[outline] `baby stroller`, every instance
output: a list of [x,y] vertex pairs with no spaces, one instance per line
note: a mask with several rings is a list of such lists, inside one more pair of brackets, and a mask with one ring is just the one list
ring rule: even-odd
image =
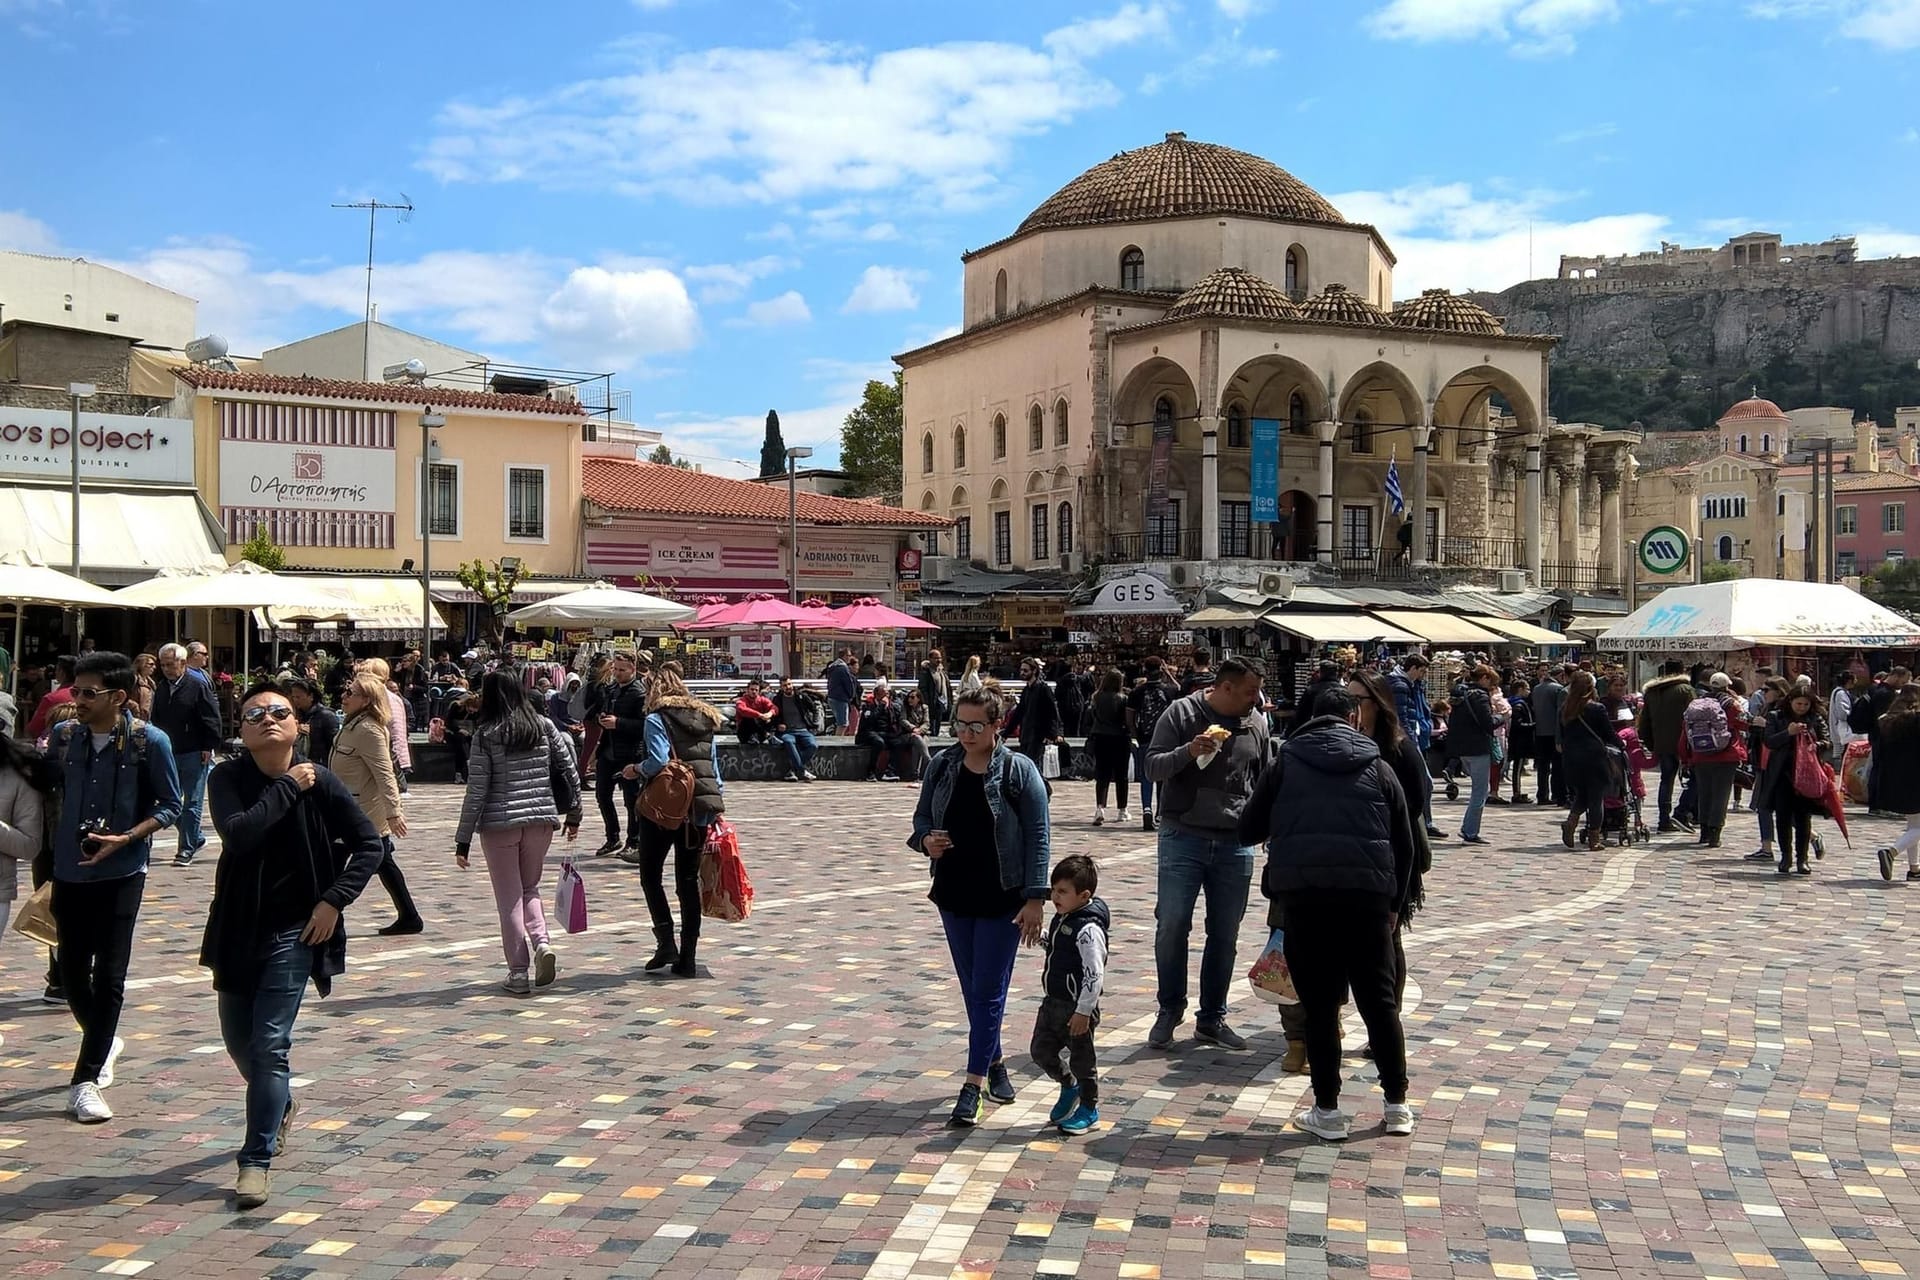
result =
[[1423,754],[1430,776],[1436,783],[1444,785],[1444,793],[1448,801],[1458,800],[1460,791],[1459,781],[1466,776],[1458,757],[1448,752],[1445,722],[1440,720],[1433,729],[1430,745],[1425,748]]
[[1621,747],[1608,749],[1617,766],[1615,783],[1609,787],[1604,804],[1602,835],[1605,839],[1622,847],[1651,842],[1651,833],[1643,821],[1642,812],[1646,791],[1642,770],[1657,762],[1651,752],[1642,744],[1632,723],[1632,713],[1622,708],[1618,730]]

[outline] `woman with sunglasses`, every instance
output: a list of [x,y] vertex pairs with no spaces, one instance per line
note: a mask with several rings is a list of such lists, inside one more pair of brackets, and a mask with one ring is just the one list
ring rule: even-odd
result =
[[342,708],[348,716],[336,736],[328,764],[353,795],[376,828],[384,853],[377,873],[394,904],[397,919],[377,931],[384,936],[421,934],[424,925],[394,856],[393,837],[408,834],[390,746],[389,707],[385,685],[368,671],[353,676],[342,693]]

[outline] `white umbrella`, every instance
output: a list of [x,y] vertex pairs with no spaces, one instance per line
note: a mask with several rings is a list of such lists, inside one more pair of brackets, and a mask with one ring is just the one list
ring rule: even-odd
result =
[[28,605],[95,607],[117,607],[120,603],[112,592],[57,570],[32,562],[24,552],[14,551],[0,557],[0,598],[13,603],[15,621],[9,684],[16,683],[22,638],[24,607]]
[[604,582],[598,582],[592,587],[552,597],[512,611],[506,615],[507,621],[523,626],[565,626],[628,629],[669,625],[693,619],[696,608],[647,594],[618,588]]
[[1605,649],[1636,652],[1714,652],[1739,650],[1762,646],[1865,649],[1920,647],[1920,626],[1842,585],[1748,578],[1669,588],[1598,636],[1597,645]]
[[[333,619],[343,616],[353,603],[350,597],[324,580],[275,574],[249,561],[240,561],[217,573],[195,574],[163,569],[157,576],[114,592],[115,602],[124,607],[176,610],[193,609],[229,609],[243,612],[270,607],[317,619]],[[241,677],[244,681],[249,671],[251,629],[243,619],[240,627],[243,642]]]

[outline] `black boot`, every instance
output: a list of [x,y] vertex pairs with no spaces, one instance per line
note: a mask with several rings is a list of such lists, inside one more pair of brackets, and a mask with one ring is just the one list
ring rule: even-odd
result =
[[653,956],[644,967],[644,972],[657,973],[668,969],[677,964],[680,956],[679,950],[676,946],[673,927],[655,925],[654,930],[658,946]]
[[672,966],[671,971],[674,977],[691,979],[698,976],[696,962],[698,933],[697,928],[683,931],[679,948],[678,957]]

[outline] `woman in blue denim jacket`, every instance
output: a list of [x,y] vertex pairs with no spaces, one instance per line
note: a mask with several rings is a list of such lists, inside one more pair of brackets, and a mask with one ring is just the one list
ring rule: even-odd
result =
[[995,691],[980,688],[959,695],[951,723],[959,744],[935,757],[928,769],[914,817],[909,846],[929,857],[932,885],[929,897],[938,906],[970,1023],[967,1075],[951,1119],[954,1125],[977,1125],[982,1112],[982,1092],[995,1103],[1010,1103],[1017,1097],[1003,1059],[1000,1037],[1008,988],[1020,944],[1033,946],[1041,935],[1049,884],[1049,812],[1045,783],[1033,761],[995,742],[1003,708]]

